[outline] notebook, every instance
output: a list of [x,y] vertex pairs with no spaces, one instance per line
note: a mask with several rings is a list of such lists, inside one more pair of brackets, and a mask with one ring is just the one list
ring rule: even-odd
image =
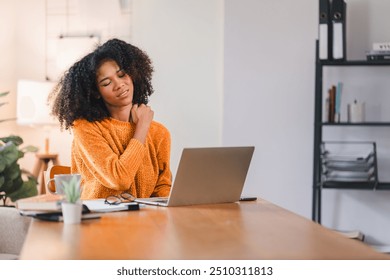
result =
[[165,198],[158,197],[152,198],[139,198],[134,201],[139,203],[150,204],[161,206],[176,206],[223,203],[234,202],[239,200],[242,192],[247,174],[254,151],[254,147],[219,147],[197,148],[184,148],[181,157],[174,182],[171,188],[169,197]]

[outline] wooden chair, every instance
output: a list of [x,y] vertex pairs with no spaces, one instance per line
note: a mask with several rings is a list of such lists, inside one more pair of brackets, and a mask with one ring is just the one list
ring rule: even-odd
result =
[[53,165],[59,165],[58,156],[57,154],[50,154],[47,153],[43,154],[36,154],[36,162],[32,173],[39,181],[39,189],[38,187],[39,194],[45,194],[46,192],[46,182],[45,173],[49,166],[50,161],[51,161]]
[[[71,170],[70,166],[54,165],[50,166],[45,173],[45,179],[46,185],[49,180],[54,178],[54,175],[59,174],[71,174]],[[48,192],[53,193],[55,193],[56,189],[55,190],[55,185],[54,181],[51,181],[46,187]]]

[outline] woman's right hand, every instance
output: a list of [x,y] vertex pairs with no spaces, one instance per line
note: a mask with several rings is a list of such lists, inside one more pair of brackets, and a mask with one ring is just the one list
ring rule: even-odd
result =
[[136,128],[135,132],[134,137],[143,143],[145,143],[145,141],[149,128],[154,116],[154,113],[150,106],[143,104],[137,105],[139,104],[135,104],[132,106],[131,113],[131,117],[132,121],[136,124]]

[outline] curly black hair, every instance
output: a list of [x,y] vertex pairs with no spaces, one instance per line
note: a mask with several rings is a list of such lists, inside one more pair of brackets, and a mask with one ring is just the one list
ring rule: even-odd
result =
[[85,119],[92,122],[101,120],[111,117],[102,98],[100,98],[96,77],[98,69],[102,63],[108,60],[112,60],[116,62],[120,68],[131,77],[134,85],[133,104],[148,104],[148,98],[153,92],[153,88],[151,82],[153,70],[152,62],[146,53],[134,46],[119,39],[112,39],[99,46],[93,51],[78,61],[66,71],[50,95],[49,100],[52,104],[52,108],[51,113],[58,118],[62,129],[68,129],[72,127],[75,120],[80,119]]

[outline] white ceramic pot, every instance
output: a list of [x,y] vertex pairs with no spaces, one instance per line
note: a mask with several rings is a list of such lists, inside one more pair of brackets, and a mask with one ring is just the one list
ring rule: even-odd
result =
[[80,203],[74,203],[76,204],[66,202],[62,202],[62,210],[63,220],[65,224],[77,224],[81,222],[82,210],[82,204]]

